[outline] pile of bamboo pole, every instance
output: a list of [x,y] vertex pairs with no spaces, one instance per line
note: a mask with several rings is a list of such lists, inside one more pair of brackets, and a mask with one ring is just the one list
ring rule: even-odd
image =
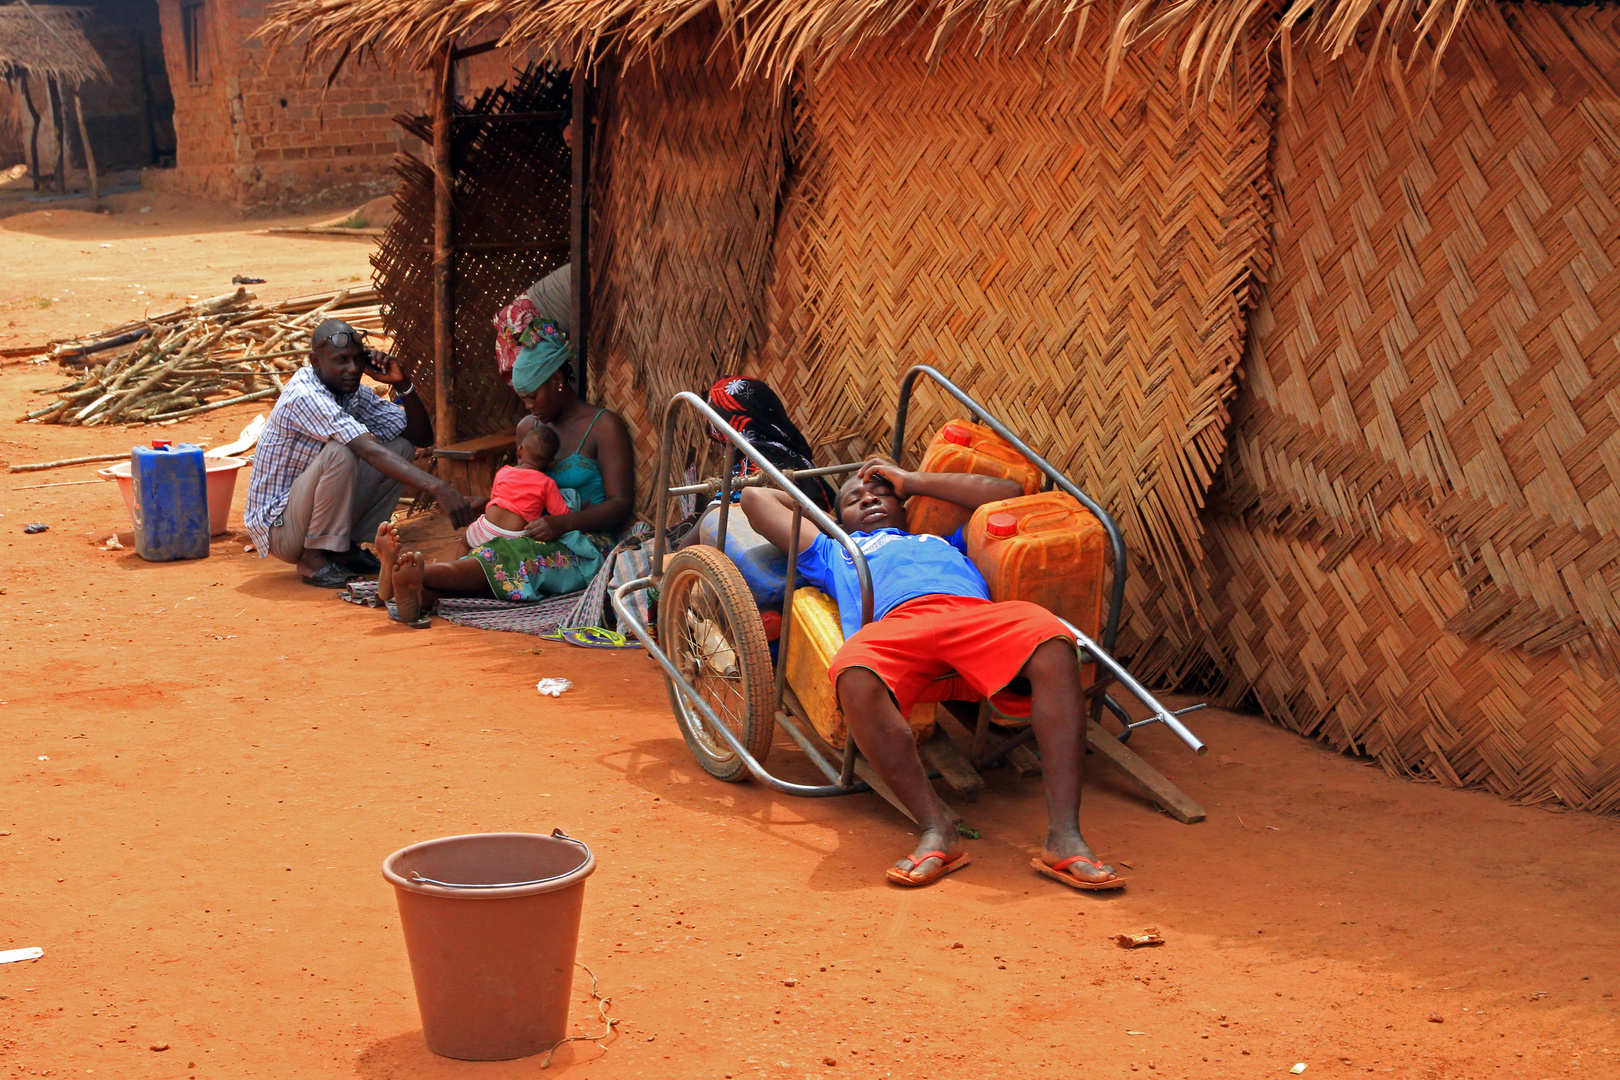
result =
[[[339,316],[360,326],[378,321],[375,290],[343,290],[262,306],[245,287],[232,293],[204,300],[176,312],[109,329],[87,341],[60,342],[46,347],[63,365],[84,363],[79,377],[66,385],[35,389],[35,393],[56,395],[56,401],[19,417],[18,422],[57,423],[85,426],[170,422],[229,406],[276,397],[287,379],[308,358],[310,331],[325,318]],[[115,351],[110,358],[98,363],[96,354]]]

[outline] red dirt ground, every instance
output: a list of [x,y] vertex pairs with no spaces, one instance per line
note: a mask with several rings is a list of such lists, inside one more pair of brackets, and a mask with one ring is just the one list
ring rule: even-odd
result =
[[[1143,803],[1105,766],[1094,767],[1084,809],[1088,836],[1132,877],[1123,896],[1078,895],[1035,877],[1026,865],[1041,831],[1039,785],[1000,773],[966,817],[983,831],[971,868],[926,891],[885,886],[881,868],[911,847],[907,823],[874,796],[806,802],[708,779],[686,754],[650,660],[447,626],[414,633],[299,584],[288,568],[244,555],[240,536],[218,539],[207,561],[160,565],[98,545],[129,525],[111,484],[22,489],[95,477],[84,468],[0,476],[0,785],[0,948],[41,945],[44,959],[0,967],[0,1075],[142,1078],[333,1077],[497,1080],[538,1075],[538,1060],[473,1064],[436,1058],[423,1045],[383,856],[412,841],[464,831],[565,828],[596,848],[579,958],[596,970],[622,1024],[606,1043],[565,1046],[549,1073],[581,1080],[629,1077],[1266,1077],[1305,1062],[1308,1076],[1620,1077],[1616,1000],[1620,971],[1620,835],[1615,821],[1508,806],[1492,797],[1399,780],[1251,717],[1209,712],[1194,719],[1212,752],[1197,760],[1159,729],[1141,733],[1136,745],[1210,810],[1206,824],[1182,826]],[[236,271],[269,278],[267,299],[336,286],[367,275],[363,244],[256,236],[243,224],[130,195],[111,217],[61,210],[0,221],[0,346],[108,324],[187,295],[220,293]],[[2,425],[0,458],[15,463],[124,449],[154,432]],[[61,378],[51,367],[0,363],[0,411],[8,420]],[[253,414],[246,407],[163,432],[220,444]],[[1165,946],[1124,952],[1109,935],[1153,925]],[[541,676],[567,675],[577,687],[556,701],[534,691]],[[596,1031],[581,1003],[572,1030]]]

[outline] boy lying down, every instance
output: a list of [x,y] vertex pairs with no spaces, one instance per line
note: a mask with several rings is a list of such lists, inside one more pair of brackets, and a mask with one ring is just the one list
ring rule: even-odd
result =
[[753,487],[743,490],[741,507],[754,529],[785,552],[798,552],[798,573],[837,600],[846,640],[828,668],[849,728],[860,750],[923,828],[923,834],[913,853],[886,871],[891,882],[921,887],[969,864],[951,814],[930,783],[905,717],[917,700],[938,700],[942,686],[964,687],[948,697],[1001,696],[1016,676],[1026,677],[1032,690],[1031,719],[1042,756],[1049,825],[1035,870],[1080,890],[1122,888],[1124,880],[1094,856],[1078,824],[1085,726],[1075,640],[1063,623],[1041,606],[1021,601],[991,602],[984,578],[967,557],[960,530],[949,539],[907,532],[904,499],[922,494],[970,508],[1022,494],[1014,481],[969,474],[912,472],[875,459],[866,463],[839,490],[834,512],[868,559],[874,594],[873,622],[860,629],[860,588],[853,563],[841,546],[805,520],[793,539],[793,504],[785,492]]

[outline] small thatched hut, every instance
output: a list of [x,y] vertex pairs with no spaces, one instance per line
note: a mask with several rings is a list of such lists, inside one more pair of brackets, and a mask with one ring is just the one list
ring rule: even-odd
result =
[[682,2],[289,0],[273,10],[272,32],[302,39],[314,63],[361,49],[413,66],[498,23],[503,40],[545,44],[590,65],[601,93],[592,214],[592,383],[648,435],[667,395],[737,370],[770,378],[812,437],[860,448],[881,445],[898,371],[921,360],[946,368],[1098,496],[1125,525],[1134,563],[1124,652],[1151,679],[1212,684],[1229,702],[1254,701],[1274,720],[1377,758],[1390,770],[1598,811],[1620,809],[1620,227],[1620,49],[1612,10],[1490,0],[1331,5],[971,3]]
[[27,159],[36,189],[42,184],[39,138],[44,110],[48,110],[55,143],[55,181],[60,190],[66,191],[65,173],[68,108],[73,108],[84,153],[94,167],[78,90],[83,83],[106,77],[107,71],[102,59],[85,35],[84,25],[89,12],[82,8],[38,7],[24,4],[0,7],[0,74],[28,112]]

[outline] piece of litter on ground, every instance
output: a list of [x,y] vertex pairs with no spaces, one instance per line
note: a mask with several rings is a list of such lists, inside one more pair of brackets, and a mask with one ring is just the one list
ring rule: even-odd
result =
[[1149,927],[1136,934],[1122,933],[1113,935],[1112,939],[1122,948],[1133,949],[1148,946],[1154,946],[1164,944],[1165,940],[1155,927]]
[[40,755],[36,760],[43,761],[50,761],[49,757],[44,755]]
[[1301,1062],[1294,1065],[1289,1071],[1293,1074],[1300,1074],[1306,1071],[1307,1066],[1306,1063]]
[[1266,826],[1265,828],[1271,831],[1280,831],[1280,828],[1273,826]]
[[116,535],[109,537],[102,546],[104,550],[124,550],[124,545],[118,539]]
[[49,526],[40,522],[35,522],[26,525],[23,530],[27,534],[38,534],[48,531]]
[[565,678],[546,678],[540,680],[536,686],[539,693],[557,698],[564,692],[570,689],[573,685],[571,681]]
[[38,947],[28,947],[12,950],[0,951],[0,964],[39,959],[43,956],[43,949]]
[[1144,1036],[1148,1033],[1142,1031],[1128,1030],[1126,1032],[1127,1035],[1140,1036]]

